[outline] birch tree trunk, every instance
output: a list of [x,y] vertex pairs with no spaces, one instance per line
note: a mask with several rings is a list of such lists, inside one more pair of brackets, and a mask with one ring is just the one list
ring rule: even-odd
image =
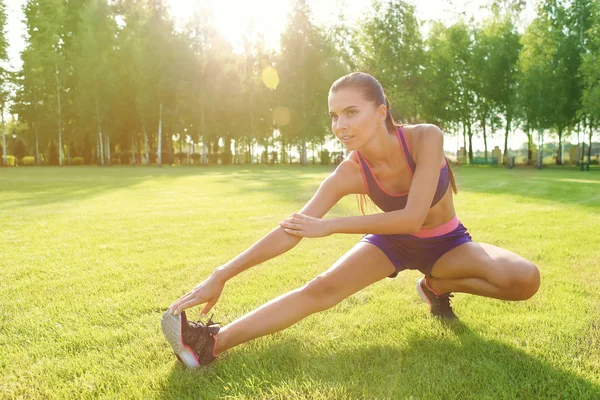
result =
[[486,122],[486,118],[484,118],[483,121],[483,131],[484,149],[484,157],[487,162],[488,159],[488,150],[487,141]]
[[39,142],[38,127],[36,123],[35,132],[35,147],[36,161],[36,165],[39,165],[40,161],[39,150]]
[[98,158],[100,159],[100,163],[103,167],[104,165],[104,159],[103,144],[103,140],[100,123],[98,123],[98,150],[99,148],[98,154]]
[[61,108],[60,93],[60,89],[58,77],[58,67],[56,63],[55,64],[55,77],[57,94],[58,116],[58,125],[59,147],[59,165],[62,166],[62,140],[61,119]]
[[505,133],[504,148],[504,152],[503,163],[506,164],[508,159],[508,139],[511,125],[512,121],[512,118],[509,113],[509,115],[507,115],[507,121]]
[[146,165],[149,165],[150,163],[149,156],[149,152],[148,139],[147,132],[145,128],[145,121],[142,116],[142,127],[144,138],[145,151],[145,155]]
[[157,157],[157,165],[160,166],[162,165],[162,160],[161,156],[162,150],[162,100],[159,107],[159,115],[158,136]]
[[205,138],[205,121],[204,110],[201,110],[201,114],[200,115],[201,119],[200,123],[201,135],[201,148],[202,146],[201,153],[201,164],[204,165],[208,163],[207,160],[207,156]]
[[3,104],[0,110],[0,111],[2,115],[2,137],[3,157],[3,164],[6,168],[7,164],[7,160],[6,141],[6,137],[5,139],[6,133],[6,126],[4,122],[4,106]]
[[110,135],[107,134],[105,135],[106,139],[106,150],[105,154],[106,154],[107,163],[110,167],[111,164],[111,160],[110,145]]

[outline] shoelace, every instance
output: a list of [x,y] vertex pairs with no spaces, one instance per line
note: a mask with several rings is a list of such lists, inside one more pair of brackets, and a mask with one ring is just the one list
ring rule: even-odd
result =
[[221,322],[216,322],[211,319],[215,315],[213,314],[212,314],[206,323],[201,322],[201,316],[198,321],[188,321],[188,322],[191,327],[198,328],[202,329],[203,331],[208,330],[209,327],[213,325],[219,325],[220,323]]

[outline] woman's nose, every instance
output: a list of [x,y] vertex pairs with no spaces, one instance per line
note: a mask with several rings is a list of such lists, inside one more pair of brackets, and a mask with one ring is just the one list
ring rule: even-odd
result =
[[347,126],[346,122],[344,118],[340,117],[335,122],[335,127],[337,130],[342,129],[347,127]]

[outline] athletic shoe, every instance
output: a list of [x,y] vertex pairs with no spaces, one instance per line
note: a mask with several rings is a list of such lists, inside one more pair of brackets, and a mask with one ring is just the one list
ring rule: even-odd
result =
[[179,315],[173,315],[168,311],[163,314],[161,322],[162,331],[166,339],[172,347],[175,354],[178,359],[189,368],[196,368],[202,365],[207,365],[218,357],[214,353],[216,346],[216,336],[221,327],[218,324],[213,322],[210,317],[207,323],[188,321],[184,310]]
[[429,285],[427,275],[417,281],[416,287],[418,295],[426,303],[430,305],[430,312],[434,317],[449,320],[453,320],[457,318],[450,305],[451,297],[454,297],[452,293],[447,293],[439,296]]

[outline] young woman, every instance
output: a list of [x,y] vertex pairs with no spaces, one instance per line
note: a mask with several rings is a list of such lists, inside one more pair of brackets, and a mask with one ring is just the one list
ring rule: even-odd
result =
[[[417,269],[425,275],[417,281],[417,294],[428,304],[433,315],[443,319],[455,319],[450,303],[453,291],[507,300],[526,300],[536,293],[540,284],[540,275],[536,266],[518,255],[490,244],[474,242],[456,216],[453,204],[454,179],[443,150],[443,134],[437,126],[427,124],[398,126],[392,119],[389,103],[379,82],[367,73],[352,73],[337,80],[331,87],[328,100],[333,132],[350,152],[347,158],[323,181],[313,197],[299,212],[281,222],[279,226],[233,260],[217,268],[213,274],[171,305],[162,320],[163,332],[180,360],[190,367],[207,364],[223,352],[241,343],[287,328],[310,314],[330,308],[354,293],[386,277],[394,277],[403,269]],[[206,324],[188,321],[183,310],[204,303],[203,316],[216,304],[227,280],[243,271],[292,249],[303,238],[323,237],[336,233],[365,234],[357,244],[325,272],[301,287],[277,298],[221,328],[210,321]],[[358,194],[363,215],[341,218],[322,219],[324,215],[342,198],[350,194]],[[365,195],[384,212],[364,216]]]

